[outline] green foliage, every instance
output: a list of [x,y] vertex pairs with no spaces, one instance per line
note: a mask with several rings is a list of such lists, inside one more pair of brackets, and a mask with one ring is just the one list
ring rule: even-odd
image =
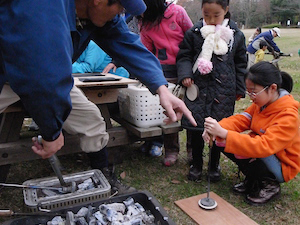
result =
[[273,24],[267,24],[262,26],[262,28],[270,28],[277,27],[281,28],[282,26],[283,25],[276,23],[278,24],[275,23]]

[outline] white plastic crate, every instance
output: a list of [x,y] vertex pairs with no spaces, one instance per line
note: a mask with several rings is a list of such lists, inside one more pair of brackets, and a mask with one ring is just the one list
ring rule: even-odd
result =
[[[128,88],[120,90],[118,99],[120,114],[122,118],[138,127],[145,128],[161,125],[163,124],[163,120],[167,117],[163,114],[164,110],[160,104],[158,95],[153,95],[146,87],[139,85],[133,84],[128,86]],[[171,93],[175,86],[175,85],[169,82],[168,88]]]

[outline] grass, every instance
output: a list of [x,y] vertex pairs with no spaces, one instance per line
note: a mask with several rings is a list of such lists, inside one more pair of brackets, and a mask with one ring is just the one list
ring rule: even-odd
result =
[[[120,157],[124,162],[116,165],[116,171],[118,175],[125,171],[126,175],[123,182],[142,190],[148,190],[153,194],[167,211],[169,216],[178,224],[186,225],[195,224],[183,211],[174,204],[175,201],[204,193],[206,193],[207,182],[204,180],[198,183],[192,182],[187,180],[188,166],[185,148],[186,138],[185,131],[181,131],[180,136],[181,150],[178,163],[173,167],[167,168],[162,166],[161,161],[162,158],[154,158],[143,155],[139,151],[140,143],[135,143],[131,145],[112,151]],[[258,207],[251,206],[245,203],[243,197],[235,195],[231,192],[231,186],[239,181],[237,175],[237,167],[228,159],[223,156],[221,157],[222,179],[220,182],[211,184],[211,190],[248,216],[259,224],[263,225],[276,224],[300,224],[300,175],[289,182],[281,185],[281,198],[270,203],[264,206]],[[274,39],[284,53],[293,53],[293,57],[285,57],[280,62],[280,68],[291,74],[294,80],[294,89],[292,93],[299,102],[300,98],[300,59],[298,56],[300,29],[282,29],[282,38]],[[12,165],[7,182],[20,184],[29,179],[36,179],[42,177],[53,176],[54,174],[48,162],[44,160],[34,160],[36,161],[25,162]],[[23,211],[26,209],[23,198],[22,189],[12,188],[3,188],[0,193],[0,208],[5,209],[9,208],[17,212]],[[85,154],[80,155],[77,154],[60,157],[62,165],[66,168],[65,174],[86,170],[90,169]],[[238,101],[236,107],[236,113],[245,109],[250,103],[249,98]],[[207,146],[205,150],[204,167],[204,177],[207,170],[208,151]],[[245,35],[247,40],[254,30],[244,30]],[[0,218],[0,222],[4,220]]]

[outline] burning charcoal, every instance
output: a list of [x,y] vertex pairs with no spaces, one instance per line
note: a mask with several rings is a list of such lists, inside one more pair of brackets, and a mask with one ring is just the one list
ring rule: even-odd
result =
[[88,225],[88,224],[84,217],[79,217],[81,218],[77,218],[76,225]]
[[134,204],[134,199],[131,197],[129,197],[124,201],[122,202],[126,205],[125,206],[129,207],[127,206]]
[[90,217],[89,220],[88,225],[97,225],[97,222],[95,217]]
[[109,208],[108,209],[107,205],[103,204],[99,206],[99,209],[100,213],[104,214],[104,215],[109,221],[113,221],[112,220],[115,214],[117,214],[117,211]]
[[91,205],[88,206],[88,211],[86,216],[87,222],[90,222],[90,218],[92,218],[93,212],[95,208],[96,207],[94,207]]
[[122,213],[118,212],[116,213],[118,214],[114,214],[112,218],[112,222],[116,222],[115,221],[123,223],[125,220],[124,215]]
[[47,222],[47,225],[65,225],[65,220],[60,216],[55,216],[52,220]]
[[72,211],[68,211],[66,214],[66,225],[75,225],[75,221],[74,214]]
[[98,212],[94,213],[94,216],[97,220],[98,221],[102,224],[104,224],[102,225],[108,224],[108,220],[104,217],[104,215],[99,212],[101,211],[96,211]]
[[88,213],[88,208],[87,207],[83,207],[74,215],[77,217],[86,217]]
[[138,210],[142,212],[146,211],[145,210],[141,204],[137,202],[136,201],[135,205]]
[[143,225],[144,224],[141,218],[135,218],[137,219],[130,220],[130,225]]
[[140,212],[135,205],[130,205],[126,208],[128,209],[127,214],[129,217],[134,216],[139,214]]
[[110,203],[112,204],[107,204],[106,206],[111,209],[116,210],[114,211],[121,212],[123,214],[124,214],[126,207],[123,203]]
[[143,221],[147,224],[153,224],[155,222],[155,218],[153,214],[152,214],[150,210],[147,210],[143,215]]
[[131,225],[130,221],[125,222],[121,223],[122,222],[114,221],[116,222],[112,222],[111,225]]

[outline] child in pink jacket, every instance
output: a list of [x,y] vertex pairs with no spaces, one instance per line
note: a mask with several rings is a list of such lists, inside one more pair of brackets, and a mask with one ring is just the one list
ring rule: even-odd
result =
[[[168,3],[164,0],[143,0],[147,6],[147,10],[141,15],[140,22],[140,34],[142,43],[159,59],[165,76],[169,82],[177,83],[177,78],[176,57],[179,50],[179,45],[183,40],[185,32],[193,26],[193,24],[184,8],[179,5]],[[179,151],[179,144],[178,133],[165,135],[159,139],[156,139],[150,142],[146,142],[142,147],[142,151],[149,152],[153,156],[160,156],[162,153],[162,148],[163,142],[165,147],[165,157],[162,163],[166,166],[173,166],[177,160]]]

